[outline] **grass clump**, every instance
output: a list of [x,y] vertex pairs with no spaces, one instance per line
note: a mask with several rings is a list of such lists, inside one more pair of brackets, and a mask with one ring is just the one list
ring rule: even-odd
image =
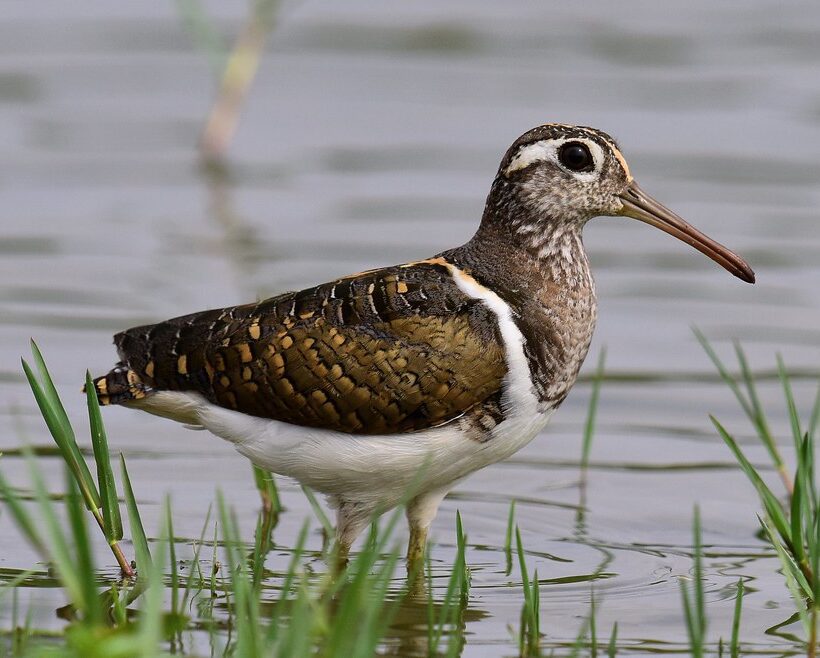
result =
[[816,397],[807,423],[803,423],[797,410],[790,377],[782,359],[778,357],[778,373],[784,396],[796,463],[794,475],[790,474],[772,433],[744,352],[738,343],[734,345],[740,372],[738,378],[732,375],[703,336],[698,333],[698,338],[724,380],[735,395],[755,429],[783,483],[785,491],[785,503],[767,484],[757,468],[748,458],[736,440],[715,417],[710,417],[718,432],[737,460],[741,468],[757,491],[764,511],[759,518],[765,537],[778,554],[786,584],[795,602],[797,613],[804,627],[810,657],[816,653],[818,611],[820,607],[820,500],[816,485],[816,465],[814,443],[820,415],[820,388]]
[[[395,591],[393,583],[400,551],[392,536],[403,510],[397,509],[381,529],[374,522],[365,546],[339,574],[333,569],[318,575],[304,565],[305,558],[316,559],[304,549],[310,525],[304,524],[285,572],[276,574],[278,593],[274,597],[265,563],[271,548],[270,533],[281,509],[275,485],[267,473],[255,470],[255,480],[262,502],[252,544],[243,543],[236,515],[218,493],[212,559],[207,564],[199,559],[210,516],[210,509],[189,561],[187,578],[181,574],[170,503],[166,499],[155,543],[151,551],[124,457],[120,456],[120,478],[138,570],[125,558],[118,544],[123,538],[122,516],[106,437],[96,397],[87,378],[89,416],[97,475],[96,484],[76,442],[75,434],[39,350],[33,345],[35,369],[23,364],[40,410],[65,462],[67,496],[55,496],[49,490],[32,448],[22,449],[32,484],[34,507],[0,475],[0,494],[20,531],[48,563],[70,602],[60,613],[69,622],[60,636],[46,635],[32,628],[30,613],[21,624],[15,587],[29,572],[3,586],[14,596],[13,640],[8,648],[14,656],[154,657],[179,653],[184,633],[206,630],[213,653],[229,656],[301,656],[346,657],[371,656],[377,652],[400,605],[424,595],[430,612],[429,639],[430,655],[437,655],[447,627],[452,627],[444,655],[457,656],[463,650],[463,615],[469,600],[470,575],[466,560],[466,539],[460,514],[456,515],[457,554],[443,602],[433,604],[433,590],[413,589],[409,581]],[[122,568],[122,578],[111,578],[98,571],[87,519],[90,512]],[[307,492],[327,535],[331,528],[313,495]]]

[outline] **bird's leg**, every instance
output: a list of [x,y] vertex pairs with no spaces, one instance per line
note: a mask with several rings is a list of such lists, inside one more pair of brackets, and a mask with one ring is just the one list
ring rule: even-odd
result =
[[409,539],[406,558],[408,571],[416,564],[420,564],[423,559],[424,555],[429,527],[417,526],[410,525],[410,537]]
[[372,519],[375,509],[369,506],[340,499],[332,499],[331,502],[337,509],[336,537],[334,551],[334,566],[337,571],[342,571],[349,561],[349,554],[351,546],[364,529],[368,526]]
[[449,490],[448,487],[426,492],[415,497],[408,503],[406,513],[410,531],[407,553],[407,571],[409,576],[414,577],[422,571],[427,538],[430,525],[435,517],[439,506]]

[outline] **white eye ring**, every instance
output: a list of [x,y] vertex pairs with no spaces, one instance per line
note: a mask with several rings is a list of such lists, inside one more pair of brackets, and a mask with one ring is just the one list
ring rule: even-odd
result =
[[[503,173],[507,176],[514,172],[525,168],[536,162],[543,161],[551,161],[580,181],[590,182],[598,178],[604,159],[603,150],[598,143],[593,140],[582,137],[567,137],[567,138],[543,140],[523,146],[513,158]],[[587,146],[593,159],[593,166],[592,170],[584,172],[571,171],[559,161],[558,152],[561,146],[569,142],[580,142]]]

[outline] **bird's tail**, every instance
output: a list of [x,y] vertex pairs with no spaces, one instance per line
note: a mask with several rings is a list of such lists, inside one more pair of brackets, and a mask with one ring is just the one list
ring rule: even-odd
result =
[[119,364],[106,375],[94,379],[93,382],[100,405],[114,405],[142,399],[151,392],[151,388],[144,383],[136,372],[123,364]]

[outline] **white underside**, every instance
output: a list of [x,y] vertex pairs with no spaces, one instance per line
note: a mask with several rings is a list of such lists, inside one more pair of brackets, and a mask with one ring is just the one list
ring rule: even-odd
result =
[[278,421],[250,416],[214,405],[196,393],[159,391],[132,405],[144,410],[207,429],[216,435],[233,443],[239,452],[261,467],[296,480],[330,496],[372,509],[387,509],[402,501],[411,486],[416,494],[444,489],[476,470],[509,457],[531,441],[546,424],[553,410],[540,404],[533,392],[528,364],[523,349],[523,336],[513,321],[509,306],[494,293],[483,287],[456,267],[450,266],[451,273],[461,290],[471,297],[481,299],[497,316],[506,352],[508,371],[503,384],[502,404],[506,418],[495,427],[487,440],[480,442],[466,435],[455,421],[440,427],[409,433],[385,435],[354,435],[328,430],[302,427]]

